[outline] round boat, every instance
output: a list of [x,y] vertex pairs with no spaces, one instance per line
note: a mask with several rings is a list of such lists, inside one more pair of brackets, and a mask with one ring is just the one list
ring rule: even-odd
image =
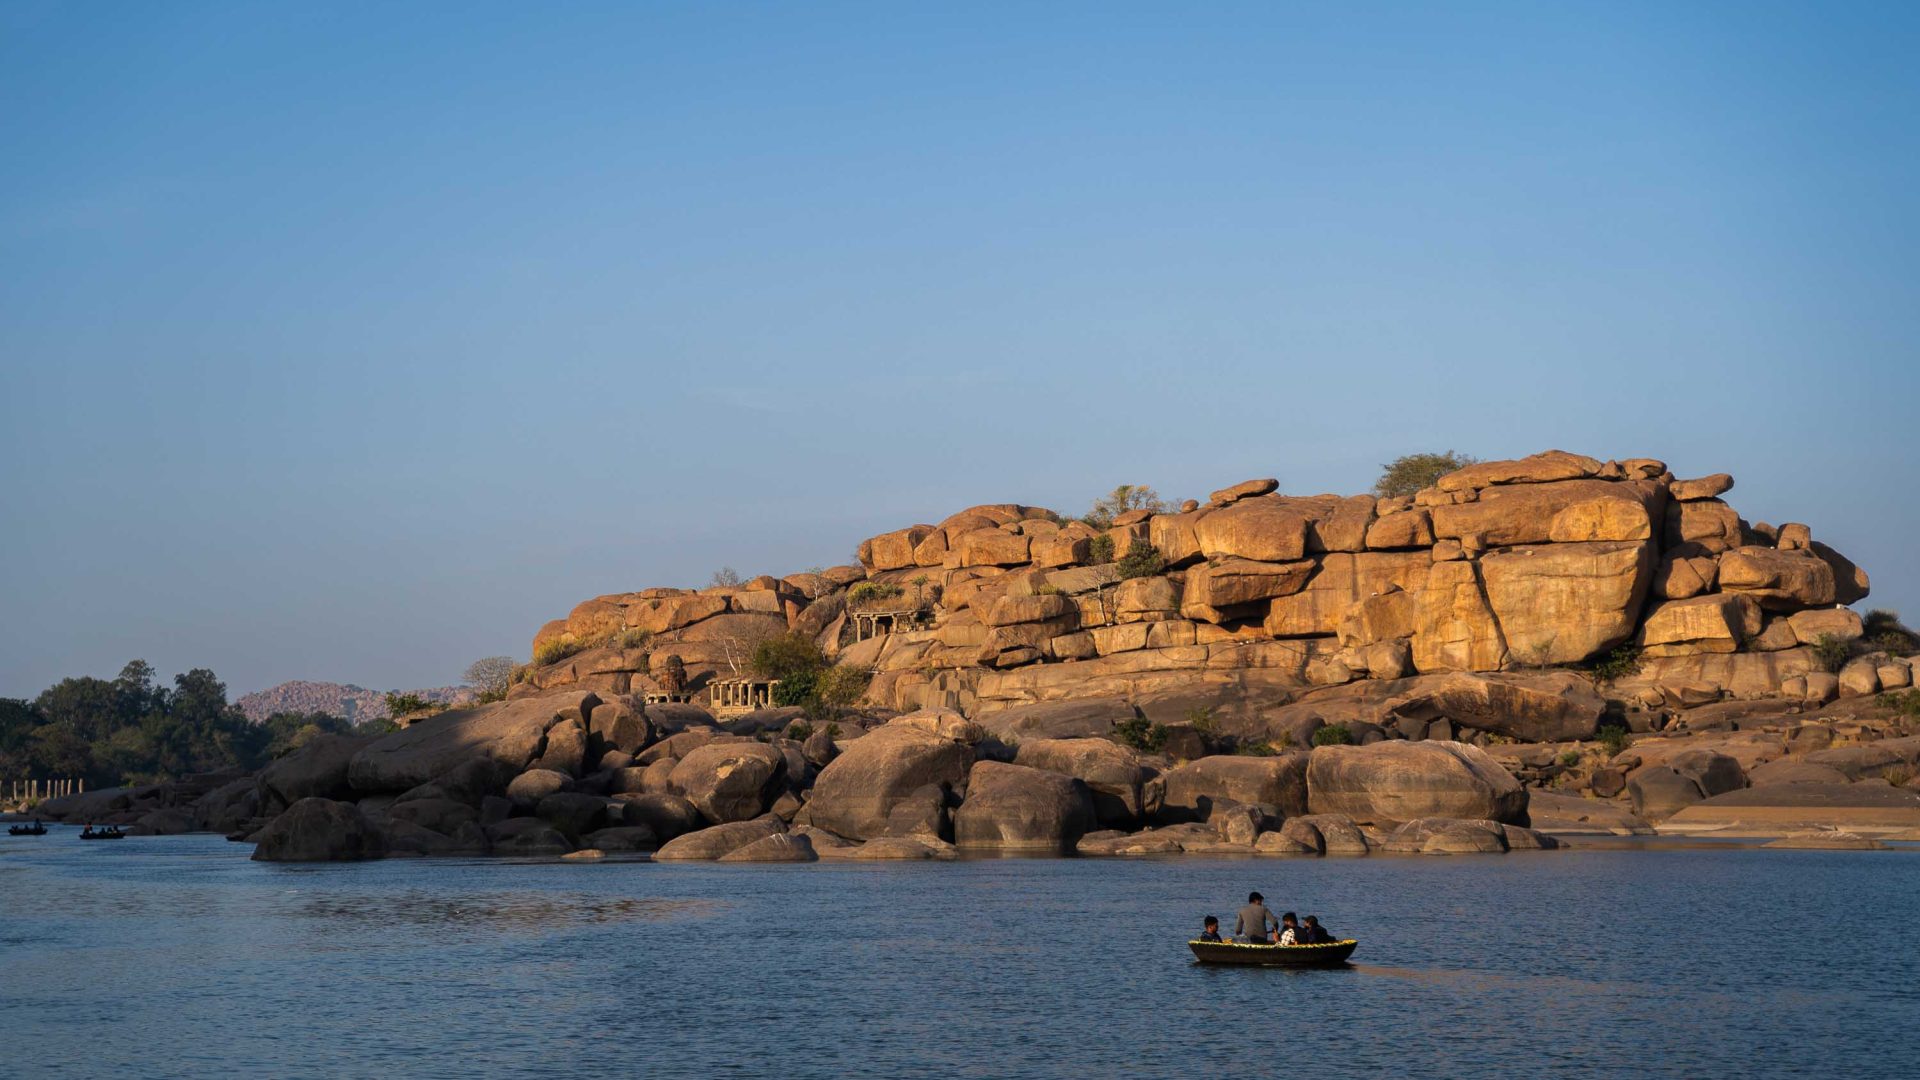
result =
[[1358,946],[1355,938],[1330,943],[1302,945],[1274,945],[1190,940],[1188,944],[1198,961],[1205,964],[1299,967],[1326,967],[1344,964]]

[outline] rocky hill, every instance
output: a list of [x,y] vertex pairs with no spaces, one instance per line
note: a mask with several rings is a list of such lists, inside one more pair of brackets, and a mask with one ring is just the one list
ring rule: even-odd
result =
[[[1728,474],[1678,480],[1656,459],[1605,460],[1551,450],[1525,459],[1469,465],[1408,498],[1279,495],[1272,479],[1238,483],[1173,513],[1132,512],[1103,531],[1045,509],[1010,503],[980,506],[873,537],[859,545],[860,565],[704,590],[652,589],[594,597],[534,637],[536,658],[564,657],[532,669],[519,693],[563,687],[623,692],[653,690],[668,655],[682,658],[695,687],[735,673],[743,644],[787,629],[810,635],[843,663],[874,671],[867,704],[900,711],[939,705],[973,716],[1044,702],[1110,698],[1170,724],[1206,709],[1233,734],[1276,736],[1299,726],[1286,709],[1327,688],[1368,681],[1383,688],[1321,695],[1344,719],[1383,720],[1391,686],[1419,676],[1502,672],[1502,684],[1536,683],[1535,672],[1612,660],[1613,696],[1646,709],[1781,694],[1830,700],[1843,681],[1821,664],[1815,643],[1859,639],[1862,620],[1846,606],[1868,595],[1868,575],[1802,525],[1747,522],[1722,497],[1734,484]],[[1136,544],[1151,544],[1144,560],[1114,561]],[[876,621],[858,608],[900,610]]]
[[[295,680],[242,696],[234,704],[249,719],[259,722],[278,712],[320,712],[341,717],[355,723],[389,717],[384,692],[371,690],[352,684]],[[464,687],[440,687],[406,691],[431,701],[454,705],[472,700],[472,691]]]

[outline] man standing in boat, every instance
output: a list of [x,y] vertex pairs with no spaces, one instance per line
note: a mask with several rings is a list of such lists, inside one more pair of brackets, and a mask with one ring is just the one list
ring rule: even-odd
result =
[[1280,924],[1271,911],[1265,906],[1262,894],[1256,891],[1250,893],[1248,903],[1238,912],[1234,933],[1236,942],[1250,944],[1264,944],[1269,942]]

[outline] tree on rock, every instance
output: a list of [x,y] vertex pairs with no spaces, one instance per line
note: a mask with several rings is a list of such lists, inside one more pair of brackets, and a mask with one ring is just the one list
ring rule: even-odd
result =
[[737,570],[730,566],[724,566],[713,573],[710,579],[709,587],[732,588],[740,586],[743,580]]
[[464,674],[464,681],[475,690],[480,703],[504,700],[512,682],[513,675],[517,665],[513,658],[505,656],[480,658],[469,665]]
[[1155,513],[1165,512],[1169,507],[1150,486],[1123,484],[1116,487],[1110,494],[1097,500],[1082,520],[1096,529],[1110,528],[1116,517],[1135,510],[1145,510]]
[[1383,473],[1374,486],[1375,495],[1385,498],[1409,496],[1433,484],[1443,475],[1477,463],[1480,459],[1448,450],[1440,453],[1420,453],[1404,455],[1383,466]]

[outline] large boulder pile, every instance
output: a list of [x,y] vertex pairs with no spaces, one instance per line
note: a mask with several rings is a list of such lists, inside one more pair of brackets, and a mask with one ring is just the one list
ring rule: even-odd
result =
[[[754,639],[794,630],[874,674],[866,704],[879,709],[957,708],[980,716],[1051,704],[1069,709],[1005,723],[1046,738],[1101,736],[1114,708],[1169,721],[1152,703],[1173,698],[1182,710],[1213,709],[1227,735],[1258,740],[1310,734],[1301,724],[1361,721],[1420,739],[1419,717],[1448,720],[1435,735],[1546,740],[1591,737],[1598,699],[1534,673],[1554,666],[1596,663],[1623,649],[1640,657],[1639,670],[1619,673],[1619,695],[1645,708],[1675,706],[1691,696],[1865,694],[1905,683],[1889,664],[1862,664],[1828,687],[1813,646],[1861,636],[1861,621],[1846,606],[1867,595],[1866,573],[1799,524],[1748,523],[1725,501],[1730,475],[1680,479],[1652,458],[1607,460],[1550,450],[1523,459],[1472,464],[1407,497],[1282,495],[1270,478],[1234,484],[1172,512],[1130,511],[1099,527],[1020,503],[986,504],[874,536],[858,545],[858,564],[695,591],[654,588],[596,597],[539,630],[521,696],[564,687],[618,694],[656,691],[669,656],[682,661],[697,699],[709,679],[731,677]],[[1153,547],[1160,569],[1128,578],[1115,560],[1137,543]],[[1326,690],[1369,681],[1397,687],[1334,700]],[[878,635],[854,631],[855,617],[885,611]]]

